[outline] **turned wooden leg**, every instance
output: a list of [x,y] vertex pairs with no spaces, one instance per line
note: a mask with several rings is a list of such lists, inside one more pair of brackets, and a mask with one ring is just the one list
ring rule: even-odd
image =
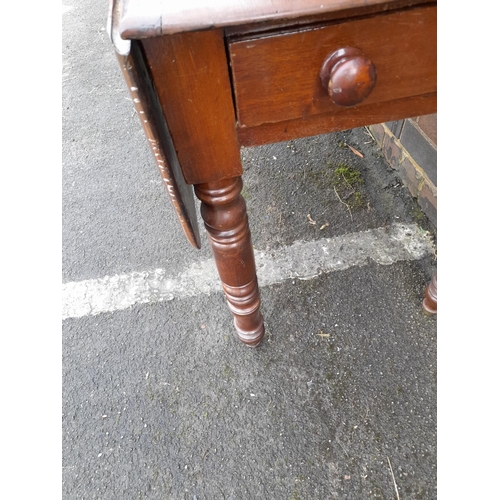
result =
[[422,305],[423,309],[425,313],[430,315],[437,314],[437,274],[435,274],[429,284],[426,288],[424,293],[425,293],[424,299]]
[[242,188],[242,181],[241,176],[229,179],[194,185],[196,195],[201,201],[201,213],[207,232],[229,308],[233,314],[236,331],[240,340],[247,345],[254,347],[260,344],[264,334],[263,318],[260,309],[260,296],[257,281],[254,256],[248,222],[245,202],[240,193]]

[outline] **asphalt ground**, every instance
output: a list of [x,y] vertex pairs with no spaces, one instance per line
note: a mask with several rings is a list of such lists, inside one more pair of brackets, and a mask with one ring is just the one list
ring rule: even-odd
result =
[[[248,350],[234,342],[222,295],[210,280],[208,248],[194,252],[185,244],[157,177],[105,34],[107,2],[63,2],[61,31],[59,5],[40,2],[8,2],[3,9],[2,122],[1,148],[2,168],[2,343],[0,368],[2,397],[2,498],[273,498],[416,498],[418,489],[435,498],[435,349],[435,324],[419,315],[420,288],[435,269],[434,256],[417,257],[414,236],[434,233],[406,201],[395,179],[387,177],[363,130],[333,136],[323,155],[308,147],[321,137],[302,142],[318,174],[349,149],[334,147],[343,140],[363,151],[366,160],[354,165],[363,174],[367,205],[350,220],[330,190],[308,188],[314,206],[298,191],[291,200],[318,223],[314,226],[299,216],[301,240],[294,240],[294,229],[279,226],[295,209],[281,203],[258,206],[281,187],[274,182],[255,193],[256,182],[269,176],[288,168],[292,144],[253,150],[244,161],[246,192],[258,259],[263,256],[266,272],[260,274],[267,335],[260,350]],[[494,76],[497,18],[483,10],[439,4],[439,264],[440,284],[438,354],[438,490],[440,499],[498,498],[498,279],[498,167],[496,136],[499,99],[495,98]],[[107,289],[93,286],[119,278],[121,282],[149,284],[159,276],[179,286],[198,269],[209,270],[192,280],[198,291],[188,298],[177,286],[173,298],[148,293],[128,307],[112,302],[106,313],[64,316],[61,341],[61,249],[63,256],[63,288],[87,286],[98,300]],[[325,261],[312,276],[289,277],[273,258],[292,255],[301,270],[314,266],[318,249],[337,247],[347,266]],[[408,217],[402,238],[393,221]],[[403,395],[394,398],[399,378]],[[269,164],[251,163],[262,156]]]
[[[423,315],[421,308],[424,287],[436,270],[435,230],[383,158],[366,129],[355,130],[243,150],[244,191],[256,254],[288,256],[291,246],[299,245],[297,266],[314,259],[303,244],[349,238],[402,224],[425,240],[422,254],[378,261],[372,248],[357,242],[348,252],[367,256],[340,269],[318,267],[313,275],[282,276],[260,288],[267,335],[259,349],[248,349],[234,338],[231,317],[218,286],[193,294],[174,294],[166,299],[152,293],[126,308],[112,302],[107,310],[65,316],[62,329],[62,494],[65,499],[321,499],[437,499],[437,329],[436,318]],[[63,4],[63,221],[62,230],[63,282],[65,286],[162,269],[172,280],[212,257],[204,233],[200,252],[190,247],[182,234],[155,167],[105,31],[107,4],[87,1]],[[360,172],[360,207],[349,209],[337,197],[333,173],[340,164]]]

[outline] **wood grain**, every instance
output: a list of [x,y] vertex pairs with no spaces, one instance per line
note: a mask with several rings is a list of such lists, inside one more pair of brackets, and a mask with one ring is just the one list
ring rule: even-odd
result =
[[376,69],[372,62],[357,48],[349,47],[345,47],[336,50],[329,55],[325,61],[320,71],[320,77],[323,86],[328,92],[332,101],[339,106],[350,107],[362,103],[373,89],[376,83]]
[[130,45],[130,53],[126,55],[116,54],[122,72],[133,101],[135,109],[140,120],[150,148],[173,207],[179,219],[182,228],[189,242],[196,248],[200,248],[201,244],[194,201],[193,188],[185,182],[162,111],[138,42],[132,41]]
[[150,70],[169,129],[171,133],[180,164],[187,183],[192,184],[202,183],[234,177],[242,173],[238,141],[236,136],[235,117],[222,30],[215,30],[147,39],[142,42]]
[[239,127],[237,132],[240,144],[247,147],[279,142],[359,127],[416,116],[425,115],[436,112],[437,104],[437,93],[423,95],[381,103],[377,103],[367,106],[360,106],[352,108],[346,108],[335,114],[323,114],[276,123],[265,124],[255,127]]
[[341,11],[369,8],[374,8],[380,11],[390,9],[394,5],[406,6],[421,2],[421,0],[263,0],[214,0],[202,2],[198,0],[185,0],[180,2],[153,0],[113,0],[120,4],[121,17],[119,27],[121,36],[126,39],[138,39],[191,31],[202,30],[224,27],[294,19],[327,14],[334,14]]
[[436,5],[431,5],[317,27],[309,30],[303,29],[288,33],[246,39],[231,43],[229,47],[232,69],[239,127],[249,127],[308,117],[325,113],[342,114],[343,109],[331,101],[320,80],[319,73],[324,61],[331,52],[341,47],[348,46],[359,48],[375,65],[377,70],[377,83],[372,93],[360,104],[359,108],[396,99],[437,92]]
[[380,3],[360,2],[357,4],[346,5],[341,9],[331,10],[327,12],[323,10],[314,14],[295,17],[271,18],[257,22],[248,21],[250,22],[225,27],[226,37],[232,41],[236,41],[239,38],[257,35],[270,34],[289,29],[296,29],[305,26],[312,27],[339,20],[359,17],[412,7],[418,5],[436,3],[428,0],[388,0]]
[[437,314],[437,273],[432,278],[430,282],[425,289],[424,294],[424,298],[422,303],[422,307],[425,314],[432,315]]
[[231,179],[198,185],[195,186],[195,193],[202,203],[201,208],[201,213],[229,307],[233,314],[235,329],[240,340],[250,346],[256,346],[260,344],[264,334],[264,326],[263,319],[260,309],[260,296],[257,281],[254,256],[247,216],[245,200],[241,195],[242,183],[241,176]]

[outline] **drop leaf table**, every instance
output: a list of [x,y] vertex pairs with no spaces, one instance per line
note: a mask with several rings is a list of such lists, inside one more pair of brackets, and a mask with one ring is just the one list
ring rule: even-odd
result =
[[[437,3],[419,0],[187,0],[177,2],[157,0],[110,0],[108,31],[138,114],[168,194],[189,242],[199,249],[200,239],[196,216],[194,194],[201,202],[201,213],[238,337],[249,346],[258,346],[265,334],[245,200],[241,195],[242,183],[241,146],[252,146],[326,133],[436,112],[437,95]],[[432,280],[424,301],[427,311],[432,313],[437,297],[437,280]]]

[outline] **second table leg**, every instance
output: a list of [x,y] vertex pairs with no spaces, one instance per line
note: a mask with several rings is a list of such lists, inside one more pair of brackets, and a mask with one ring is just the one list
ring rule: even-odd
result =
[[437,273],[432,278],[431,282],[426,286],[424,293],[424,299],[422,305],[424,312],[429,315],[437,314]]
[[254,256],[247,216],[245,201],[241,195],[242,183],[241,177],[234,178],[194,185],[196,195],[201,201],[201,213],[207,232],[229,308],[233,314],[236,331],[240,340],[247,345],[255,347],[261,343],[264,333],[264,326],[263,319],[260,309],[260,296],[257,281]]

